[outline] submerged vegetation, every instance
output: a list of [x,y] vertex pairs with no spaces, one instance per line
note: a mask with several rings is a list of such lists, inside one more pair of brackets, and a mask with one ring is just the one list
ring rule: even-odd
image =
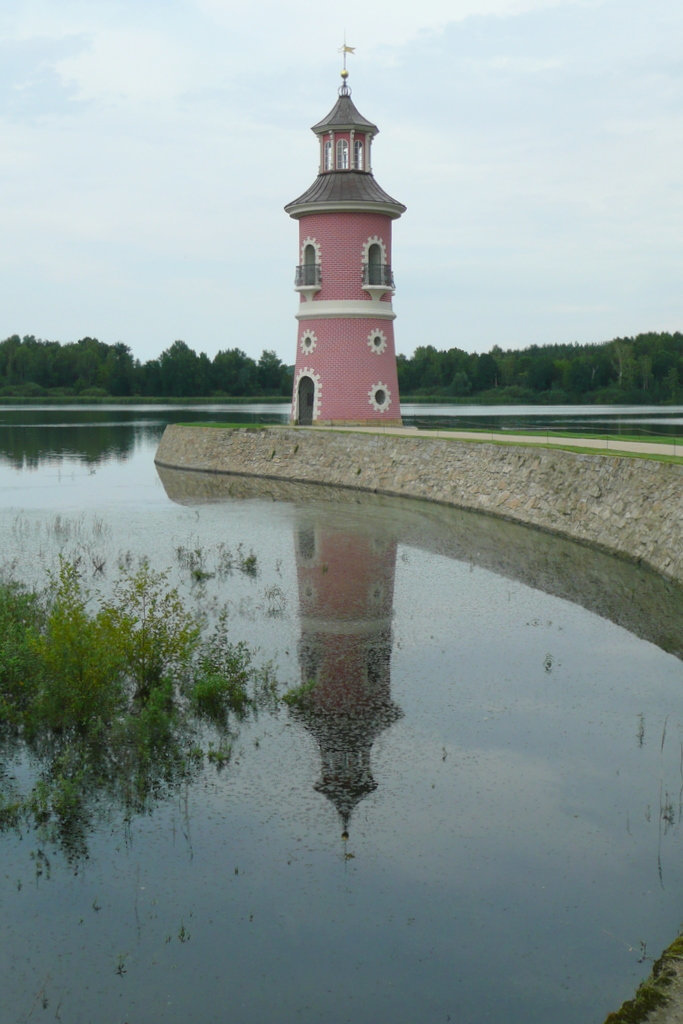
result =
[[0,583],[0,772],[0,829],[37,830],[45,840],[59,844],[72,859],[87,854],[87,828],[106,807],[116,806],[126,816],[149,809],[151,801],[194,777],[205,759],[219,767],[227,760],[240,722],[263,705],[275,701],[275,684],[270,667],[258,668],[247,645],[229,640],[226,611],[219,613],[208,636],[199,617],[187,611],[176,589],[169,585],[167,573],[154,571],[144,559],[136,570],[121,568],[109,596],[97,598],[89,592],[78,565],[62,557],[44,593],[29,590],[14,581]]

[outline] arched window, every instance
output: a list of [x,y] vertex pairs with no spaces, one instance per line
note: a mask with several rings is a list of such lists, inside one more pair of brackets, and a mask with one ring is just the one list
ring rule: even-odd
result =
[[300,252],[300,264],[296,267],[295,280],[295,288],[303,294],[304,299],[308,301],[322,287],[321,258],[321,247],[315,238],[307,237],[302,240]]
[[324,144],[324,169],[327,171],[332,169],[332,143],[331,139],[327,139]]
[[304,285],[313,285],[317,283],[316,272],[316,251],[314,245],[309,243],[305,246],[304,253]]
[[360,140],[354,140],[354,146],[353,167],[357,170],[363,170],[363,142]]
[[337,141],[336,152],[336,165],[337,169],[348,169],[348,161],[349,157],[348,152],[348,141],[345,139],[340,139]]
[[374,243],[369,247],[368,254],[368,283],[371,285],[378,285],[382,284],[382,250],[380,244]]

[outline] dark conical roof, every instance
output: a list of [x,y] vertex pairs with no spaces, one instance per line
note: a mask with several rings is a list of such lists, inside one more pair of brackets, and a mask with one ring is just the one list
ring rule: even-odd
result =
[[[359,170],[348,167],[340,170],[321,170],[314,182],[303,194],[285,206],[286,211],[292,218],[298,218],[309,213],[327,211],[377,211],[398,219],[407,208],[388,194],[377,184],[370,170]],[[356,130],[366,137],[368,155],[372,138],[378,133],[379,129],[359,113],[351,99],[349,88],[345,81],[339,90],[338,100],[328,115],[311,128],[320,138],[327,132]]]
[[406,211],[405,205],[394,199],[379,186],[371,173],[352,170],[321,172],[310,187],[300,196],[285,206],[285,210],[293,216],[298,212],[304,212],[297,209],[312,204],[332,204],[341,208],[363,204],[379,204],[383,207],[391,207],[386,211],[396,218]]
[[321,134],[330,129],[344,129],[359,128],[374,135],[378,134],[379,130],[376,125],[369,121],[360,114],[351,99],[348,87],[342,86],[336,103],[328,115],[312,127],[312,131],[317,134]]

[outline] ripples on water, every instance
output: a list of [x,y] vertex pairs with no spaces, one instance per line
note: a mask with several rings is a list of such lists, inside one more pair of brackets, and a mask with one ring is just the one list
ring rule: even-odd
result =
[[[3,1001],[9,1020],[336,1021],[581,1023],[600,1020],[629,995],[679,929],[683,866],[679,857],[682,775],[680,590],[635,567],[511,524],[409,502],[177,473],[156,474],[151,460],[161,424],[122,423],[109,412],[115,443],[98,457],[62,425],[65,449],[38,428],[29,458],[1,428],[0,514],[3,560],[20,577],[37,581],[60,549],[90,565],[94,556],[106,558],[103,587],[121,554],[170,567],[189,604],[204,609],[228,601],[232,633],[275,662],[281,692],[290,699],[242,724],[232,761],[222,771],[211,765],[146,814],[125,819],[109,808],[88,837],[88,857],[70,863],[37,833],[2,835],[4,944],[0,955]],[[221,553],[238,547],[257,556],[257,574],[218,572]],[[178,549],[202,550],[207,576],[193,584]],[[27,779],[36,766],[5,748],[4,770]]]

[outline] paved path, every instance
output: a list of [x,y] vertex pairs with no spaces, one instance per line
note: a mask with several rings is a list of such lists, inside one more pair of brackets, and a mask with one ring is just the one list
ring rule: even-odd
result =
[[630,453],[683,456],[683,441],[675,440],[671,443],[658,443],[621,440],[615,437],[607,438],[588,438],[554,437],[541,432],[531,435],[491,431],[426,430],[413,427],[385,427],[380,426],[360,426],[308,427],[304,429],[331,429],[354,432],[358,431],[392,435],[430,437],[533,446],[533,445],[581,448],[612,453]]

